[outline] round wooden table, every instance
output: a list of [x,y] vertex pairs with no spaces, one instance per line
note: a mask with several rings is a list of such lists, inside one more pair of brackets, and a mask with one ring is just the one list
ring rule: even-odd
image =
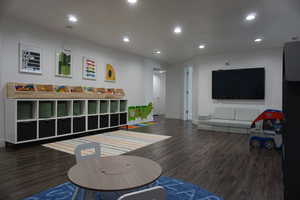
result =
[[89,159],[81,161],[70,169],[68,173],[68,177],[71,182],[76,185],[82,188],[90,190],[99,191],[119,191],[132,189],[144,186],[153,182],[161,176],[162,170],[161,166],[157,163],[149,159],[144,158],[135,156],[114,156],[110,157],[102,157],[98,159]]

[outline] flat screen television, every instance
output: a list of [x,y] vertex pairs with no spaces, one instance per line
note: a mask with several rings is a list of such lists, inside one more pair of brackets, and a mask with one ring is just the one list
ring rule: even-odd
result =
[[246,69],[224,70],[212,71],[212,98],[215,99],[251,99],[251,100],[255,99],[259,100],[265,98],[265,68],[248,68]]

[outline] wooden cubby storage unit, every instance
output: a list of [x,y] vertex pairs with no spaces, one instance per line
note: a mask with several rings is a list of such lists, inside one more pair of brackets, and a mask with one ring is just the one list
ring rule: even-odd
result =
[[6,122],[6,141],[10,143],[16,144],[36,141],[55,138],[64,136],[68,136],[93,131],[108,129],[127,125],[127,100],[105,99],[7,99],[5,108]]

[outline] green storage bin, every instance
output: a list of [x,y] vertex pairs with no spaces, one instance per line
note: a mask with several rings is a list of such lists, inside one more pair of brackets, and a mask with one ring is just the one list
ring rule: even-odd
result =
[[101,101],[100,104],[100,113],[104,114],[102,113],[108,113],[108,101]]
[[17,118],[18,120],[22,120],[33,119],[34,117],[34,102],[28,101],[19,101],[17,107],[18,105],[17,110]]
[[123,100],[121,100],[120,103],[120,112],[126,112],[127,110],[126,109],[127,105],[127,101]]
[[58,117],[62,117],[69,116],[69,109],[68,102],[64,101],[59,101],[57,105],[57,115]]
[[83,114],[83,102],[81,101],[74,101],[73,106],[73,114],[74,116],[78,116]]
[[54,102],[48,101],[44,101],[46,102],[39,102],[39,118],[50,118],[54,117]]
[[111,101],[110,107],[110,111],[111,113],[115,113],[118,112],[118,101]]
[[97,114],[97,101],[89,101],[88,104],[88,114]]

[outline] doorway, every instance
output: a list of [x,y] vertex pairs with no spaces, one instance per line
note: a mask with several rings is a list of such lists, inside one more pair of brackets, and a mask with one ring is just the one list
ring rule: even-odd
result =
[[192,120],[192,83],[193,67],[191,66],[189,66],[184,68],[184,120]]
[[164,115],[165,113],[165,96],[166,78],[166,71],[160,70],[160,69],[158,70],[154,70],[153,77],[153,91],[154,101],[153,103],[154,109],[153,111],[154,115]]

